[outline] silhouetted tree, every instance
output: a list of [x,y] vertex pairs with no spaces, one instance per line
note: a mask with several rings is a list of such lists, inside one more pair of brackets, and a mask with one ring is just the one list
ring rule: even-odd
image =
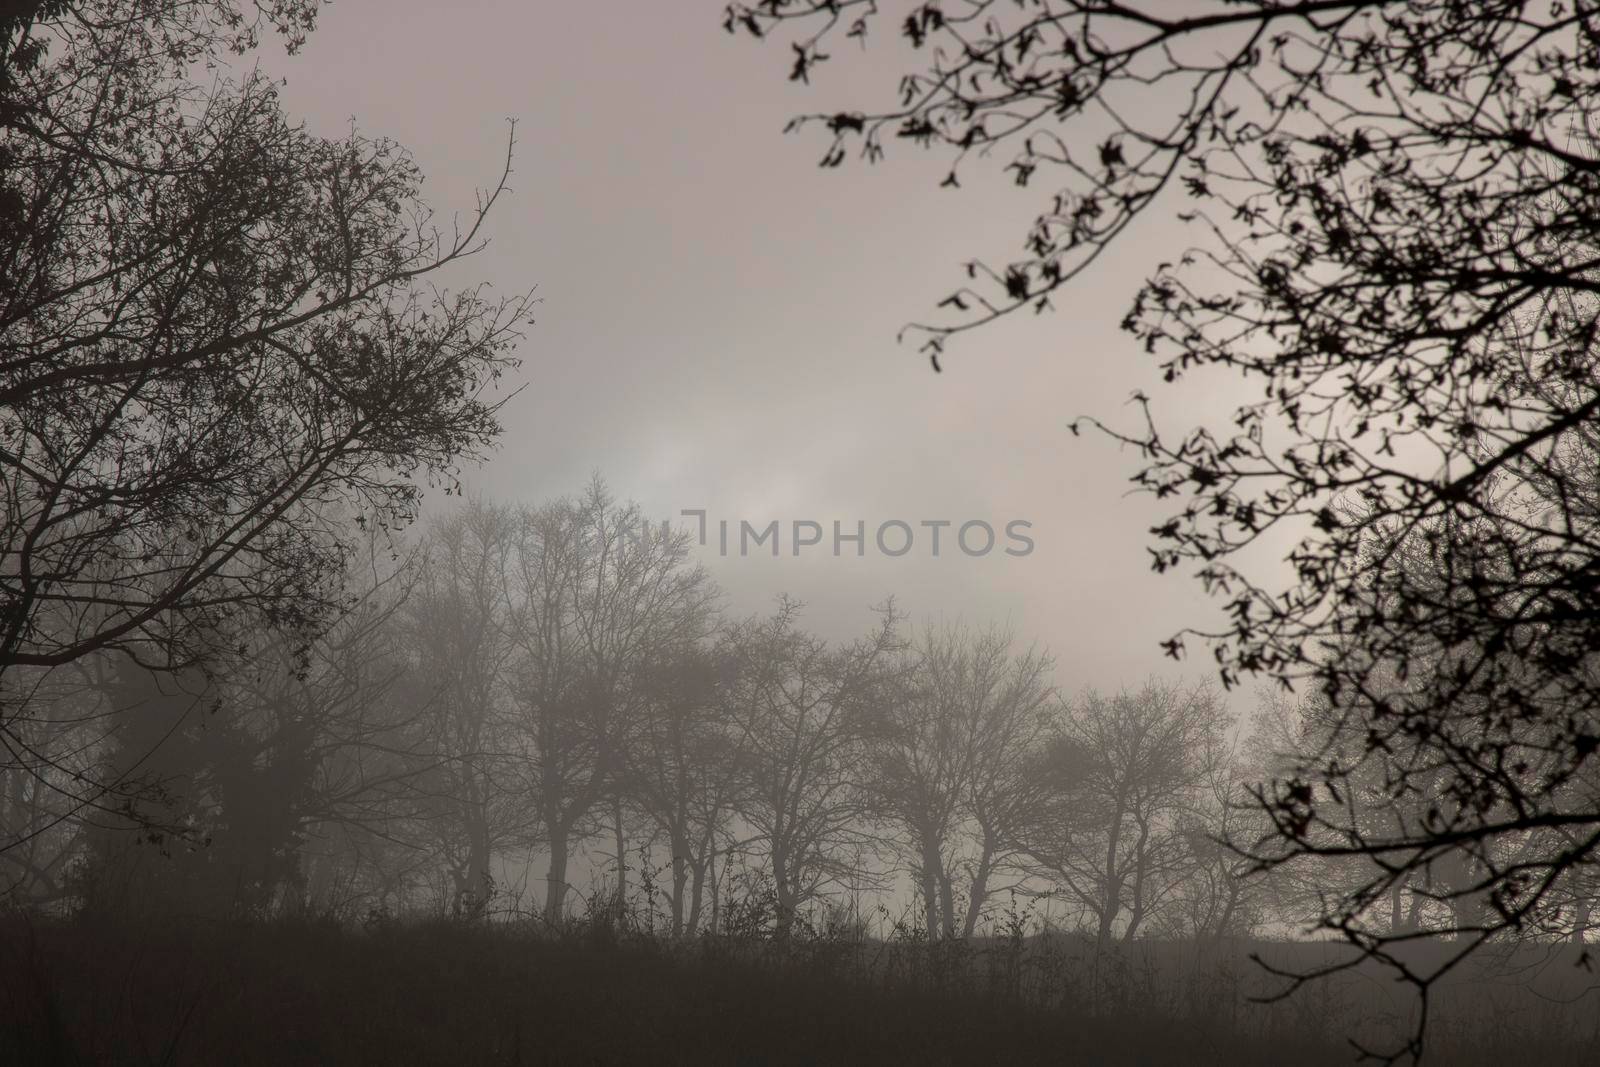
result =
[[581,497],[563,499],[525,512],[518,523],[507,579],[514,658],[511,681],[521,774],[551,855],[544,916],[553,923],[563,917],[568,888],[567,865],[574,838],[601,803],[619,798],[631,742],[647,712],[649,668],[693,648],[710,631],[716,590],[702,568],[689,565],[687,535],[649,524],[636,504],[619,505],[597,477]]
[[103,657],[87,657],[64,669],[23,668],[12,673],[9,683],[20,698],[8,724],[10,732],[0,756],[0,832],[7,846],[0,849],[0,900],[23,907],[54,907],[72,895],[71,866],[78,854],[85,816],[116,816],[138,786],[107,775],[110,765],[104,757],[110,743],[104,708],[110,665]]
[[427,831],[452,880],[452,913],[471,917],[480,914],[494,893],[492,865],[496,853],[526,824],[513,797],[519,780],[511,759],[510,661],[515,649],[513,610],[506,592],[519,518],[512,509],[485,502],[474,502],[433,522],[422,548],[418,582],[403,610],[414,673],[408,690],[432,770],[415,784],[424,796]]
[[[1592,475],[1567,461],[1600,412],[1595,370],[1597,169],[1592,118],[1600,91],[1600,14],[1589,4],[1362,0],[1217,2],[1182,9],[1155,3],[963,0],[889,5],[859,0],[769,0],[728,6],[727,30],[789,37],[790,76],[804,82],[884,31],[901,33],[916,55],[894,101],[797,119],[827,129],[826,166],[840,166],[853,148],[876,161],[898,140],[941,149],[956,166],[994,158],[1021,184],[1053,183],[1018,259],[968,264],[969,284],[942,301],[957,319],[921,329],[935,365],[952,335],[1023,309],[1041,310],[1147,212],[1197,224],[1198,245],[1156,265],[1122,322],[1176,383],[1207,367],[1243,375],[1259,396],[1214,425],[1164,433],[1147,397],[1143,426],[1109,432],[1145,455],[1137,485],[1175,506],[1152,530],[1158,571],[1195,563],[1200,580],[1227,604],[1227,624],[1186,633],[1211,644],[1227,684],[1253,672],[1317,682],[1336,706],[1373,717],[1377,739],[1404,722],[1426,771],[1453,800],[1448,816],[1407,842],[1366,842],[1389,863],[1428,864],[1432,848],[1537,836],[1546,844],[1484,887],[1509,903],[1559,879],[1600,849],[1600,811],[1572,806],[1564,785],[1597,751],[1596,689],[1586,663],[1600,643]],[[1288,583],[1251,581],[1236,561],[1267,534],[1294,538]],[[1289,842],[1333,798],[1292,780],[1275,797]],[[1448,664],[1410,685],[1402,708],[1371,692],[1413,659]],[[1421,538],[1442,565],[1420,573],[1367,546],[1375,536],[1394,545]],[[1518,928],[1532,914],[1520,904],[1493,911],[1488,925]],[[1536,773],[1501,773],[1526,762]]]
[[297,904],[327,914],[348,916],[355,907],[385,908],[399,903],[394,882],[407,879],[430,853],[418,847],[411,831],[427,813],[423,801],[440,758],[425,714],[419,712],[415,695],[428,689],[422,680],[434,678],[417,665],[406,614],[424,572],[425,552],[399,549],[386,535],[370,536],[348,569],[345,585],[349,602],[308,648],[286,635],[268,635],[229,679],[245,712],[265,706],[294,734],[307,734],[304,751],[309,781],[296,812],[302,843],[298,851],[303,897]]
[[57,666],[106,647],[124,647],[151,666],[181,666],[235,615],[312,633],[331,608],[354,530],[324,524],[325,504],[340,501],[372,523],[406,520],[425,477],[449,476],[457,459],[479,453],[498,431],[489,386],[513,361],[508,352],[527,316],[528,300],[491,301],[477,288],[448,293],[426,285],[433,274],[481,247],[484,218],[504,188],[504,174],[455,233],[440,235],[418,195],[421,174],[397,145],[353,134],[337,141],[312,136],[282,113],[272,81],[258,74],[205,89],[188,79],[195,64],[250,47],[266,25],[296,44],[312,25],[318,4],[307,0],[241,5],[228,1],[162,0],[133,6],[108,2],[27,4],[0,22],[0,320],[0,485],[0,675],[17,666]]
[[729,641],[738,661],[737,683],[727,694],[727,709],[738,745],[740,781],[736,804],[775,896],[777,933],[785,937],[802,909],[832,887],[858,885],[867,875],[863,858],[871,851],[868,740],[879,727],[875,712],[894,698],[899,617],[891,602],[880,609],[880,625],[868,636],[836,649],[798,627],[801,604],[784,596],[771,618],[753,618],[733,626]]
[[1190,842],[1211,781],[1210,776],[1228,722],[1216,695],[1204,686],[1191,690],[1149,682],[1141,690],[1108,699],[1091,690],[1063,712],[1054,737],[1034,765],[1044,789],[1016,831],[1036,871],[1052,882],[1065,902],[1085,915],[1101,946],[1116,938],[1131,939],[1178,899],[1196,861]]
[[120,812],[92,820],[79,880],[81,901],[90,908],[164,910],[191,916],[261,915],[299,882],[298,851],[313,764],[308,755],[313,730],[305,720],[253,715],[241,708],[230,688],[200,668],[173,674],[149,671],[127,657],[119,657],[106,694],[106,711],[117,720],[106,776],[123,784],[127,797]]
[[1196,755],[1202,772],[1189,813],[1178,824],[1187,852],[1186,872],[1170,905],[1158,918],[1156,926],[1167,936],[1203,940],[1254,935],[1274,915],[1272,886],[1265,880],[1248,850],[1271,835],[1271,825],[1250,789],[1260,779],[1245,760],[1241,745],[1215,733],[1201,739],[1202,749]]
[[[309,646],[298,635],[270,630],[219,638],[211,655],[194,668],[171,675],[144,667],[119,651],[83,657],[72,668],[93,681],[100,700],[81,721],[105,727],[78,733],[83,747],[97,755],[97,773],[83,783],[93,794],[63,811],[66,825],[79,829],[84,864],[75,882],[85,905],[124,906],[129,895],[200,914],[255,914],[307,904],[334,908],[331,880],[342,878],[346,897],[368,878],[375,839],[390,838],[414,811],[418,783],[431,768],[432,750],[420,750],[399,689],[411,666],[396,616],[419,569],[372,537],[366,546],[365,574],[354,564],[346,582],[350,600]],[[329,854],[335,840],[344,854]],[[82,703],[64,698],[66,709]]]
[[739,746],[726,714],[723,689],[732,685],[732,673],[738,669],[726,645],[674,649],[671,660],[649,665],[641,675],[646,705],[629,747],[625,789],[635,804],[651,819],[667,842],[670,885],[667,892],[672,936],[692,935],[699,929],[716,852],[731,820],[738,782]]
[[[1048,656],[1034,649],[1014,653],[1012,635],[994,628],[983,632],[950,626],[923,630],[910,650],[902,689],[880,713],[883,720],[875,731],[868,782],[878,811],[898,827],[921,890],[928,936],[972,936],[992,890],[992,878],[1007,865],[1012,848],[1005,832],[1035,795],[1023,771],[1048,723],[1047,705],[1054,695]],[[957,915],[958,890],[964,908]]]

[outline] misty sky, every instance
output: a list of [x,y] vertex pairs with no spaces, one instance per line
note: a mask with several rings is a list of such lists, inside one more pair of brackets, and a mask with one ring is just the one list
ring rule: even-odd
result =
[[[1152,360],[1117,326],[1143,276],[1193,237],[1165,217],[1150,218],[1050,315],[1006,322],[955,342],[937,376],[913,344],[896,344],[895,332],[960,284],[965,257],[1011,257],[1049,186],[1017,190],[1000,171],[1011,151],[965,166],[961,192],[938,188],[949,158],[895,143],[885,164],[818,170],[824,134],[780,132],[793,113],[883,102],[901,73],[886,39],[864,56],[838,48],[810,89],[787,82],[787,43],[758,44],[720,32],[720,0],[636,3],[344,2],[326,8],[320,27],[297,58],[264,52],[260,62],[288,79],[284,104],[317,132],[340,134],[349,124],[407,145],[429,178],[424,193],[441,216],[472,208],[474,187],[493,182],[504,150],[507,116],[518,120],[513,194],[491,219],[492,246],[463,273],[511,292],[537,285],[540,317],[521,349],[523,390],[504,410],[505,434],[497,456],[467,477],[471,491],[530,502],[580,489],[593,470],[660,519],[704,507],[710,521],[782,522],[781,555],[719,558],[715,542],[698,551],[741,613],[765,609],[780,590],[806,600],[810,625],[832,638],[866,630],[868,605],[893,592],[917,622],[936,617],[1005,622],[1054,651],[1063,687],[1133,685],[1150,673],[1178,675],[1157,644],[1184,624],[1216,623],[1219,611],[1188,577],[1150,573],[1145,533],[1159,509],[1126,493],[1138,457],[1097,436],[1072,437],[1066,423],[1079,413],[1127,422],[1131,391],[1147,388],[1176,422],[1196,411],[1193,391],[1162,391]],[[948,545],[932,559],[921,520],[1031,521],[1032,555],[968,558]],[[892,518],[917,528],[918,541],[906,556],[886,559],[871,543],[873,528]],[[832,521],[868,524],[867,557],[832,556]],[[823,546],[790,555],[790,522],[814,520],[827,529]],[[1206,678],[1210,657],[1199,648],[1183,670]]]

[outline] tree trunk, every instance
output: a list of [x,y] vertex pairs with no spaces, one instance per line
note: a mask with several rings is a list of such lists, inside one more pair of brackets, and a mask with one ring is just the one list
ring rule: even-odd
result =
[[1118,872],[1118,857],[1124,811],[1123,799],[1119,794],[1108,829],[1104,871],[1105,881],[1099,912],[1099,921],[1097,935],[1097,945],[1103,948],[1110,942],[1115,920],[1121,909],[1121,898],[1123,875]]
[[1129,910],[1129,920],[1121,935],[1122,940],[1132,940],[1142,925],[1142,921],[1145,915],[1145,911],[1140,895],[1136,891],[1134,904]]
[[710,859],[691,865],[692,879],[688,912],[685,924],[685,936],[693,936],[699,929],[703,908],[704,891]]
[[707,861],[709,882],[711,894],[710,903],[710,932],[714,935],[720,933],[720,884],[719,875],[716,868],[716,850],[712,849]]
[[709,885],[711,893],[711,906],[710,925],[712,934],[716,932],[716,917],[717,892],[715,859],[717,847],[714,823],[708,822],[700,836],[698,852],[686,852],[692,872],[692,886],[690,904],[686,925],[686,933],[692,936],[700,929],[704,910],[705,893]]
[[790,883],[790,873],[783,848],[774,847],[771,858],[776,901],[775,934],[780,941],[788,938],[798,906],[797,895]]
[[1589,926],[1592,903],[1589,899],[1583,899],[1578,902],[1575,908],[1574,922],[1570,940],[1576,944],[1583,944],[1586,940],[1585,933]]
[[1097,934],[1097,946],[1104,949],[1111,942],[1114,923],[1116,914],[1109,905],[1101,905]]
[[1447,902],[1451,910],[1456,939],[1461,940],[1474,936],[1470,931],[1489,923],[1492,906],[1489,891],[1476,886],[1482,875],[1476,860],[1459,852],[1448,853],[1437,862],[1449,893]]
[[627,879],[626,846],[622,801],[619,795],[614,801],[614,829],[615,835],[617,880],[615,902],[615,917],[620,921],[627,909]]
[[930,835],[920,833],[921,843],[920,875],[926,937],[931,942],[943,936],[944,924],[940,904],[940,886],[942,870],[942,858],[936,844],[931,841]]
[[468,857],[466,871],[466,881],[461,908],[462,918],[476,919],[480,917],[486,909],[489,901],[492,878],[489,867],[489,833],[485,813],[481,804],[473,804],[468,828]]
[[673,886],[671,906],[672,936],[678,938],[683,936],[685,928],[685,897],[689,876],[689,866],[686,847],[679,834],[674,834],[671,846],[672,882]]
[[1225,871],[1223,875],[1226,889],[1225,904],[1215,926],[1215,936],[1219,939],[1229,933],[1235,914],[1239,911],[1243,889],[1238,879],[1229,871]]
[[963,925],[963,936],[967,938],[974,936],[976,925],[980,918],[982,907],[986,903],[988,895],[987,883],[991,873],[992,849],[986,841],[971,881],[969,900]]
[[557,925],[564,919],[567,890],[568,840],[568,831],[564,828],[551,828],[549,845],[550,849],[549,871],[547,879],[547,893],[544,914],[545,921],[551,925]]
[[1421,928],[1422,912],[1424,897],[1418,894],[1413,894],[1406,921],[1406,931],[1416,931]]
[[338,871],[332,854],[319,850],[308,854],[305,863],[306,876],[305,899],[308,906],[316,910],[331,911],[333,906],[332,898]]
[[[1146,913],[1147,885],[1149,870],[1149,826],[1147,821],[1141,820],[1139,833],[1135,845],[1134,881],[1132,888],[1132,902],[1129,908],[1129,922],[1122,935],[1123,940],[1132,940],[1141,926]],[[1119,879],[1119,903],[1122,884]]]
[[954,938],[956,929],[953,887],[953,879],[941,866],[937,872],[941,910],[941,938]]

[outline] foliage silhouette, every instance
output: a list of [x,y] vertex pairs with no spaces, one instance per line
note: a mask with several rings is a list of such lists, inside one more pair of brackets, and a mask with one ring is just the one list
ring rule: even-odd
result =
[[[1084,276],[1141,216],[1176,218],[1198,231],[1197,245],[1154,267],[1122,322],[1180,389],[1203,370],[1240,375],[1259,392],[1224,421],[1186,429],[1158,416],[1158,399],[1136,394],[1142,423],[1128,429],[1080,419],[1141,452],[1137,487],[1174,508],[1151,532],[1155,570],[1190,569],[1225,608],[1224,622],[1171,638],[1170,655],[1203,638],[1229,686],[1251,675],[1315,685],[1363,743],[1346,757],[1371,767],[1396,798],[1420,791],[1439,798],[1424,821],[1361,829],[1349,816],[1336,780],[1354,768],[1317,751],[1259,794],[1277,832],[1271,842],[1240,842],[1268,866],[1307,856],[1363,855],[1397,877],[1421,879],[1450,865],[1476,872],[1455,890],[1483,903],[1455,921],[1462,953],[1489,938],[1550,922],[1600,850],[1600,808],[1575,780],[1589,776],[1600,737],[1595,651],[1600,648],[1600,539],[1591,446],[1599,413],[1596,282],[1600,182],[1592,118],[1600,101],[1600,13],[1590,4],[1247,0],[1187,6],[1071,0],[960,0],[894,5],[858,0],[764,0],[726,8],[728,32],[789,40],[792,79],[816,83],[821,67],[860,50],[884,54],[896,32],[909,47],[897,98],[792,123],[825,130],[824,166],[881,159],[897,141],[938,149],[957,172],[981,160],[999,159],[1020,186],[1054,183],[1017,260],[966,264],[967,284],[940,302],[955,319],[911,328],[936,366],[954,336],[1023,310],[1046,311],[1056,290]],[[1415,970],[1385,950],[1391,935],[1371,916],[1383,896],[1358,890],[1329,898],[1322,925],[1395,965],[1424,991],[1437,971]],[[1288,578],[1255,579],[1242,561],[1255,545],[1291,538]]]

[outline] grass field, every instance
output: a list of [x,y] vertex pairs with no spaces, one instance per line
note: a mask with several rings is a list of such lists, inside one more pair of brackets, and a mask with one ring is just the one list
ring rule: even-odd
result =
[[[953,945],[812,939],[789,944],[704,938],[680,945],[581,926],[556,937],[513,925],[399,924],[364,931],[316,921],[239,924],[61,922],[13,917],[0,924],[0,1063],[33,1065],[344,1064],[1198,1064],[1341,1064],[1355,1061],[1349,1034],[1374,1035],[1402,1020],[1409,1003],[1377,974],[1347,975],[1275,1005],[1254,1004],[1249,997],[1270,987],[1246,955],[1256,949],[1304,964],[1327,949],[1303,945],[1178,945],[1144,941],[1104,955],[1072,936]],[[1439,994],[1430,1063],[1600,1063],[1595,984],[1570,950],[1537,949],[1456,980]]]

